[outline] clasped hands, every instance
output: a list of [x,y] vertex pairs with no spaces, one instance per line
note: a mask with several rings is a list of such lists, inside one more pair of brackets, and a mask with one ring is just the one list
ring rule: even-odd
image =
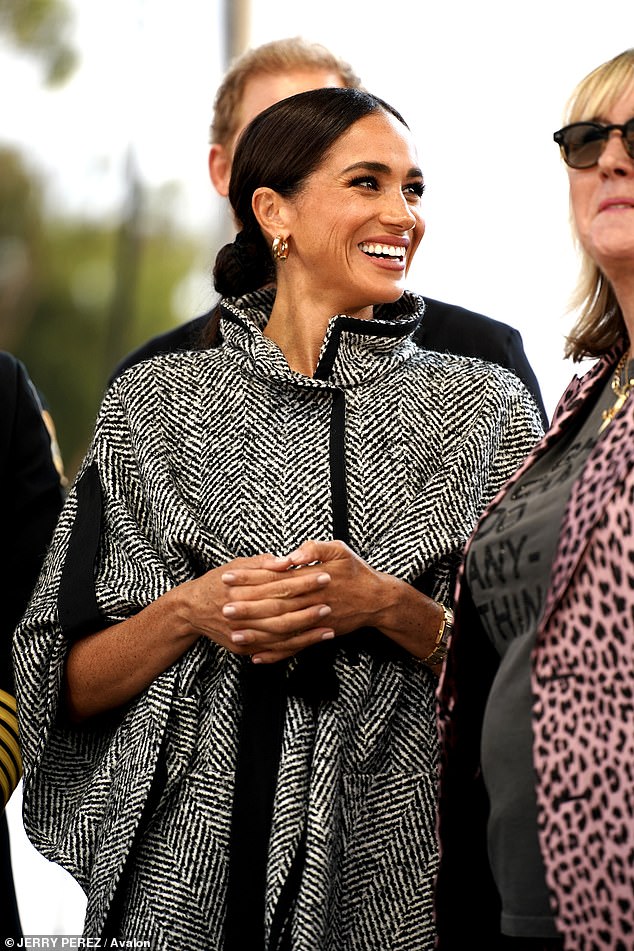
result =
[[366,627],[375,628],[414,656],[424,660],[433,652],[444,617],[444,607],[403,580],[372,568],[341,541],[306,541],[295,551],[282,557],[266,554],[236,559],[172,588],[131,617],[75,641],[68,654],[66,665],[66,708],[72,722],[80,722],[96,714],[119,707],[143,690],[202,635],[235,654],[251,656],[256,663],[272,663],[292,657],[307,646]]
[[290,657],[310,645],[345,634],[365,625],[376,626],[391,578],[375,570],[341,541],[306,541],[296,550],[285,556],[266,554],[237,559],[191,582],[190,618],[193,628],[235,653],[250,655],[255,663],[273,663]]

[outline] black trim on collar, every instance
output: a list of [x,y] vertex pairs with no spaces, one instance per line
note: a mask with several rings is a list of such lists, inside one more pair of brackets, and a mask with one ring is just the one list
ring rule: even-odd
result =
[[418,316],[413,316],[409,319],[391,323],[385,322],[379,318],[365,320],[341,315],[337,320],[331,332],[330,337],[314,375],[314,379],[326,380],[332,371],[338,350],[342,332],[347,331],[372,336],[389,338],[404,337],[413,332],[418,324],[419,320]]

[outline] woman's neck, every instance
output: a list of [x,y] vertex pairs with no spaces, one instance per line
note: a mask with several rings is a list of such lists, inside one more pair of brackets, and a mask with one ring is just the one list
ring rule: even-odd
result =
[[[304,375],[312,377],[317,367],[320,352],[330,319],[337,313],[351,313],[344,307],[338,309],[321,300],[317,302],[302,293],[292,295],[287,289],[278,287],[270,318],[264,331],[265,336],[272,340],[282,351],[291,369]],[[370,306],[354,312],[353,316],[364,319],[372,319],[374,309]]]
[[629,339],[629,359],[634,358],[634,280],[629,288],[625,288],[622,283],[618,287],[614,287],[615,294],[619,303]]

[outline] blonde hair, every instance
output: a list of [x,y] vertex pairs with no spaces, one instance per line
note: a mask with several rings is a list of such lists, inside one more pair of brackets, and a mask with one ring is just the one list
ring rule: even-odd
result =
[[247,81],[256,75],[263,74],[275,75],[297,69],[330,71],[339,75],[344,87],[359,88],[362,83],[348,63],[338,58],[325,47],[316,43],[310,43],[299,36],[270,42],[249,50],[233,61],[216,94],[213,119],[210,128],[210,142],[227,146],[236,132],[239,108]]
[[[581,247],[573,220],[573,229],[581,257],[581,270],[576,288],[571,299],[571,308],[579,309],[579,316],[566,340],[565,355],[579,361],[587,357],[597,357],[617,343],[625,334],[623,315],[610,282],[587,252]],[[567,103],[564,124],[592,120],[609,110],[627,87],[634,82],[634,49],[628,49],[596,68],[580,82]]]

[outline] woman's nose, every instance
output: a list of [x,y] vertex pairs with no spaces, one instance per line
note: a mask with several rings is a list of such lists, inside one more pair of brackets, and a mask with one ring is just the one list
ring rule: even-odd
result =
[[416,223],[416,217],[413,211],[400,189],[398,193],[390,193],[386,198],[385,204],[382,209],[382,216],[383,220],[405,230],[410,230],[414,228]]
[[610,133],[604,149],[599,158],[598,165],[600,170],[606,174],[613,172],[620,174],[634,173],[634,160],[631,158],[626,150],[622,132],[614,128]]

